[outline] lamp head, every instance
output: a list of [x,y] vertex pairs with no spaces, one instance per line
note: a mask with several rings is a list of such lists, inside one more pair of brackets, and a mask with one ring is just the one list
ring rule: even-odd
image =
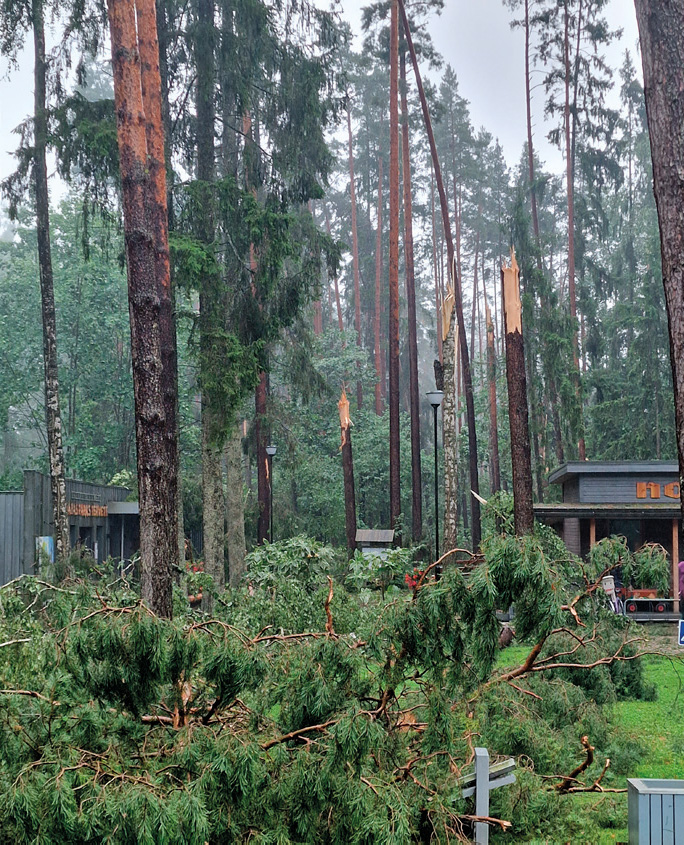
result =
[[442,403],[444,395],[443,391],[436,390],[434,391],[430,391],[426,393],[428,399],[433,408],[438,408]]
[[277,449],[276,445],[267,445],[265,448],[266,452],[269,457],[273,457],[276,453]]

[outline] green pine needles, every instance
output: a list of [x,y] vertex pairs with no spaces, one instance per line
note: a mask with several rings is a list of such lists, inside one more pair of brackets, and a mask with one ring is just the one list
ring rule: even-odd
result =
[[[362,601],[339,583],[313,588],[309,578],[266,578],[266,547],[254,561],[259,577],[249,588],[219,596],[214,619],[190,610],[179,591],[174,621],[157,618],[142,605],[128,583],[49,582],[27,577],[0,589],[0,840],[21,843],[379,843],[452,842],[469,835],[473,807],[461,798],[458,778],[471,761],[473,745],[487,744],[492,754],[515,754],[522,768],[518,784],[501,791],[493,808],[520,833],[551,825],[564,806],[554,790],[582,756],[581,735],[590,736],[597,761],[585,772],[588,786],[600,775],[608,751],[627,770],[631,759],[608,732],[604,706],[622,695],[646,696],[638,656],[640,646],[629,625],[609,613],[599,584],[608,543],[585,565],[569,559],[548,531],[521,541],[507,535],[489,535],[484,556],[464,567],[447,564],[438,583],[428,575],[413,591],[393,592],[391,601]],[[516,603],[516,630],[524,645],[501,653],[496,610]],[[327,554],[316,547],[311,579]],[[282,550],[274,550],[277,571],[283,571]],[[303,539],[291,548],[301,562]],[[618,558],[629,553],[618,543]]]

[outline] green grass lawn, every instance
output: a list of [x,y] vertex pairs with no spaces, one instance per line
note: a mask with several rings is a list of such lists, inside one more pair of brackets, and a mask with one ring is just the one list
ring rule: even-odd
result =
[[[645,750],[636,761],[628,777],[684,779],[684,650],[677,647],[674,625],[650,631],[652,648],[668,653],[644,658],[646,679],[656,685],[658,693],[656,701],[629,701],[619,702],[612,706],[610,720],[614,730]],[[627,797],[625,793],[592,794],[561,797],[574,804],[566,828],[552,839],[532,839],[526,841],[538,843],[567,843],[571,845],[603,845],[627,842]],[[509,666],[519,665],[528,650],[517,646],[505,651],[501,656],[501,665]],[[606,777],[605,785],[615,788],[626,788],[627,775]]]

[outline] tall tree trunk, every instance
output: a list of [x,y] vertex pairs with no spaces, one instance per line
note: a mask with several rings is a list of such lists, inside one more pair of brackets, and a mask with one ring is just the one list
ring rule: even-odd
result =
[[391,0],[391,16],[389,49],[390,61],[390,104],[389,108],[390,154],[389,197],[389,329],[388,334],[389,356],[389,415],[390,437],[389,449],[390,469],[390,521],[393,528],[401,512],[400,467],[399,364],[399,302],[398,279],[399,225],[399,168],[398,125],[398,0]]
[[412,537],[414,542],[418,542],[422,537],[422,486],[420,432],[420,401],[419,390],[416,303],[413,241],[411,180],[406,69],[405,53],[402,49],[400,58],[401,106],[402,132],[402,164],[405,238],[405,258],[408,328],[409,374],[409,388],[411,435],[412,505]]
[[[172,616],[172,562],[179,559],[177,509],[177,446],[174,419],[169,419],[166,398],[167,376],[164,372],[164,327],[171,325],[171,316],[165,312],[170,306],[170,277],[158,278],[160,246],[156,226],[166,213],[166,195],[163,162],[153,186],[151,179],[151,153],[147,144],[142,75],[146,76],[145,89],[150,97],[161,98],[158,64],[141,66],[133,5],[125,0],[110,0],[108,5],[111,40],[128,277],[133,375],[135,400],[137,455],[140,509],[140,536],[142,567],[142,596],[154,612],[162,616]],[[149,27],[142,35],[150,38],[151,49],[158,52],[154,5],[141,12]],[[138,0],[141,6],[151,0]]]
[[443,314],[448,323],[439,325],[437,330],[443,333],[443,379],[444,377],[442,412],[444,467],[444,496],[443,553],[458,546],[459,501],[458,466],[458,443],[457,400],[458,390],[457,386],[458,374],[457,365],[458,329],[453,311],[453,298],[450,293],[443,306]]
[[492,493],[498,493],[501,487],[499,454],[497,410],[495,334],[488,303],[486,304],[487,354],[487,368],[489,391],[489,419],[490,423],[489,444],[490,449],[491,485]]
[[527,395],[522,328],[522,311],[520,299],[518,267],[513,249],[511,255],[511,266],[502,268],[502,283],[505,325],[506,329],[506,364],[509,401],[509,417],[513,482],[515,533],[519,535],[531,533],[534,527],[532,481]]
[[378,160],[378,199],[376,245],[376,266],[375,289],[374,318],[374,362],[376,374],[375,395],[375,411],[378,416],[382,416],[383,410],[382,381],[381,375],[382,369],[381,334],[381,291],[383,262],[382,249],[382,196],[383,162],[381,155]]
[[[673,378],[676,432],[683,517],[684,513],[684,265],[681,260],[684,249],[684,216],[682,208],[682,174],[684,170],[684,98],[684,30],[681,24],[684,19],[684,0],[635,0],[641,47],[646,107],[653,166],[654,190],[659,221],[663,280],[668,317],[671,362]],[[676,564],[673,560],[673,588],[676,592]]]
[[578,441],[579,460],[586,460],[586,449],[584,435],[583,413],[579,364],[579,350],[577,325],[575,249],[574,242],[574,173],[573,144],[571,134],[572,113],[570,95],[570,82],[571,78],[570,61],[569,12],[569,0],[564,0],[564,63],[565,87],[564,124],[566,151],[567,209],[568,223],[568,289],[570,312],[573,322],[573,352],[575,389],[580,420],[580,428]]
[[356,516],[355,493],[351,434],[351,421],[349,415],[349,402],[343,389],[338,405],[341,431],[341,447],[344,482],[345,520],[347,547],[349,555],[353,555],[356,545]]
[[525,44],[525,79],[526,101],[527,140],[528,152],[528,168],[530,191],[531,209],[533,229],[537,248],[539,265],[541,265],[541,242],[538,215],[534,165],[534,151],[532,129],[531,99],[530,64],[530,36],[529,13],[529,0],[525,0],[524,14]]
[[480,503],[477,497],[479,493],[477,439],[472,377],[463,312],[460,278],[455,271],[455,260],[453,242],[450,229],[448,205],[427,102],[405,10],[402,0],[395,0],[400,6],[407,42],[413,65],[434,166],[447,248],[449,269],[453,283],[460,350],[465,384],[469,448],[469,464],[470,486],[472,494],[470,498],[472,518],[472,530],[471,537],[474,550],[479,548],[481,537]]
[[[350,182],[352,243],[352,252],[354,287],[354,301],[356,342],[358,347],[362,347],[361,328],[360,278],[359,262],[356,195],[352,138],[351,111],[349,101],[347,105],[348,151]],[[363,398],[362,391],[362,384],[359,378],[356,386],[357,406],[361,411]]]
[[[200,380],[202,388],[202,475],[203,499],[204,571],[213,578],[217,590],[222,591],[225,585],[224,562],[224,533],[225,507],[223,493],[223,449],[224,435],[221,418],[222,411],[207,385],[211,383],[210,369],[218,364],[213,347],[224,326],[225,306],[221,289],[221,281],[215,273],[207,273],[200,289],[200,347],[201,351]],[[197,130],[197,177],[199,184],[200,200],[198,204],[198,237],[208,251],[212,251],[215,239],[214,190],[216,175],[214,135],[215,111],[214,0],[197,0],[197,22],[195,30],[195,42]],[[206,612],[212,612],[212,598],[206,593],[202,602]]]
[[436,221],[434,188],[434,170],[431,163],[431,206],[432,240],[433,267],[435,287],[435,296],[438,356],[439,361],[443,364],[443,348],[440,289],[438,264],[437,259]]
[[38,253],[43,333],[44,383],[46,426],[52,500],[52,512],[54,531],[56,560],[65,560],[70,550],[69,524],[67,510],[65,471],[62,437],[62,422],[60,409],[55,304],[50,239],[46,152],[48,130],[46,102],[46,66],[43,0],[32,0],[33,32],[35,53],[34,76],[34,147],[33,172],[35,189]]
[[241,426],[236,424],[232,429],[227,441],[225,452],[226,478],[226,520],[227,524],[226,541],[228,560],[229,584],[234,588],[240,584],[245,572],[245,558],[246,550],[244,524],[242,444]]
[[267,408],[268,386],[267,374],[262,371],[255,393],[255,411],[256,415],[255,430],[257,470],[257,489],[258,509],[257,540],[261,545],[269,537],[270,519],[270,482],[268,462],[268,456],[266,452],[268,429],[266,420]]
[[[171,158],[171,144],[172,128],[169,98],[168,50],[169,38],[167,14],[167,5],[165,0],[160,0],[156,5],[156,20],[159,44],[159,69],[161,88],[161,120],[164,134],[163,148],[166,176],[168,231],[173,231],[175,223],[173,196],[174,173]],[[178,391],[177,337],[176,326],[176,304],[173,268],[170,267],[171,324],[168,330],[168,340],[164,343],[166,363],[172,376],[175,407],[174,411],[176,431],[177,459],[178,472],[177,479],[178,546],[181,559],[178,563],[183,565],[185,541],[180,450],[180,441]],[[176,574],[175,580],[179,581],[180,569]]]
[[[334,276],[334,286],[337,316],[339,331],[344,332],[344,325],[341,304],[338,280],[337,273]],[[328,211],[326,206],[325,211],[325,218],[327,234],[331,237],[331,230]]]

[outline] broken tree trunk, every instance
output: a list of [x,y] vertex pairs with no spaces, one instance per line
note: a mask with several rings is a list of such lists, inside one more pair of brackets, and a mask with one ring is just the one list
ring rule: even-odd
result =
[[509,416],[514,504],[514,522],[516,535],[531,534],[534,525],[531,461],[526,380],[522,326],[522,312],[519,287],[519,272],[514,250],[511,250],[511,267],[504,266],[501,271],[506,341],[506,363],[509,400]]
[[355,492],[351,435],[351,422],[349,414],[349,402],[343,389],[338,405],[341,431],[341,446],[344,480],[345,518],[346,536],[349,555],[353,555],[356,545],[356,517]]
[[458,372],[457,363],[458,329],[453,311],[453,292],[449,290],[443,304],[442,313],[442,320],[438,328],[443,338],[443,377],[442,432],[444,459],[444,501],[443,550],[448,551],[458,546],[458,524],[459,518],[458,491],[458,422],[457,389]]

